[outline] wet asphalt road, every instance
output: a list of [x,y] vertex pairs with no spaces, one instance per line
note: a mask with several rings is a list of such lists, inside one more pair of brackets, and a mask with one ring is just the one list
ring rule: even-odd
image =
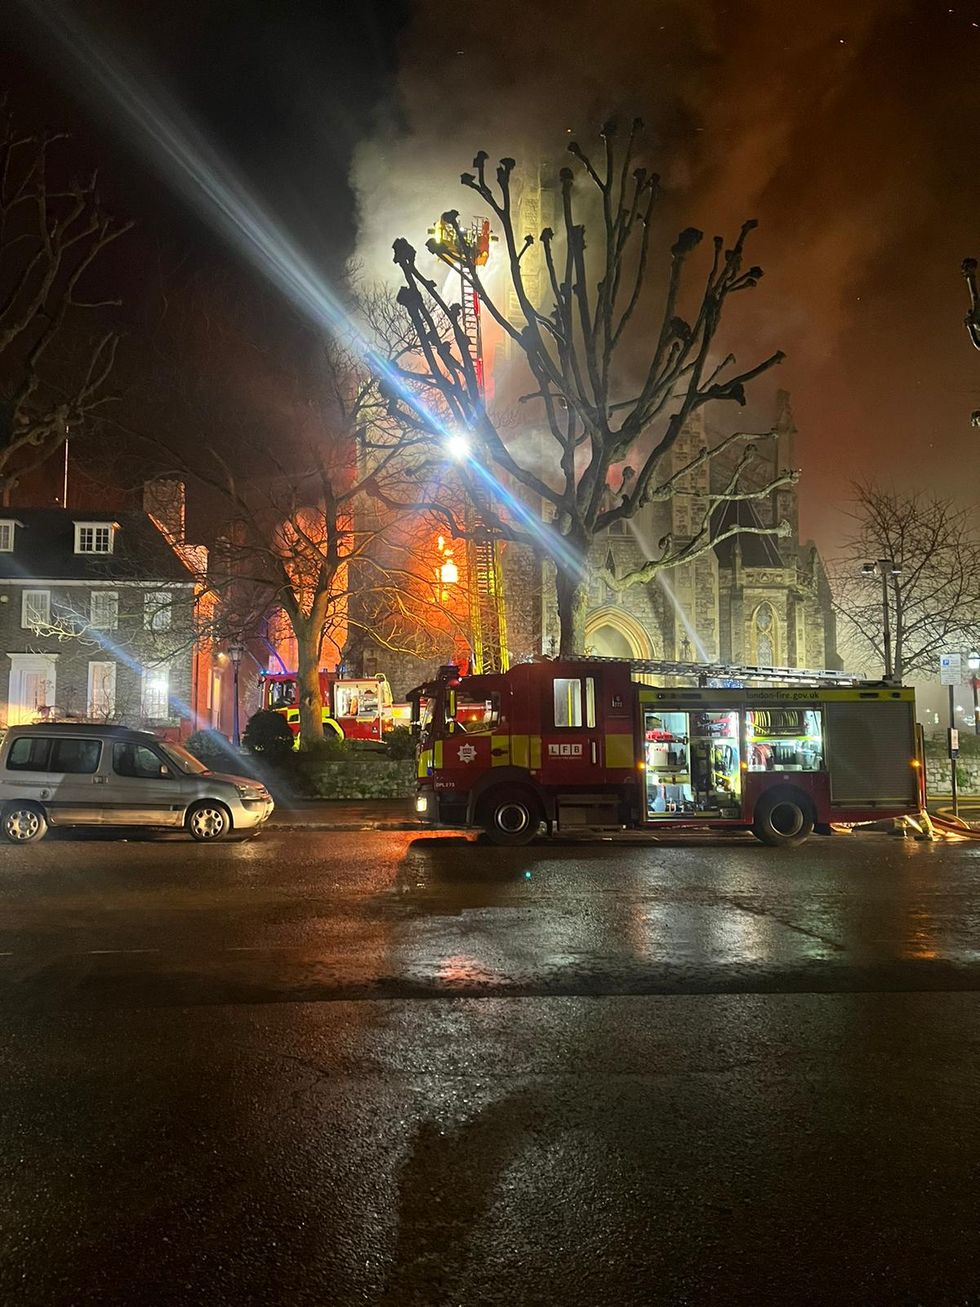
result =
[[872,836],[818,840],[788,855],[743,840],[674,844],[571,842],[503,852],[448,835],[287,833],[212,849],[175,841],[50,840],[31,850],[0,849],[0,1303],[333,1304],[960,1303],[980,1301],[980,845],[929,845]]

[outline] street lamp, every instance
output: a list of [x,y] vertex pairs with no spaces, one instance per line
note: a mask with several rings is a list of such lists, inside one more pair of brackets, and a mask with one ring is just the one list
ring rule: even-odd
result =
[[228,651],[233,667],[233,743],[237,749],[241,746],[240,730],[239,679],[239,670],[242,657],[245,651],[244,647],[240,642],[236,641],[229,644]]
[[971,675],[971,682],[973,695],[975,734],[980,735],[980,695],[978,695],[978,672],[980,672],[980,653],[974,652],[967,655],[967,665]]
[[862,575],[867,578],[880,575],[882,590],[884,674],[885,681],[891,681],[893,677],[893,668],[888,584],[891,579],[901,575],[902,568],[891,559],[880,559],[874,562],[865,562],[862,566]]

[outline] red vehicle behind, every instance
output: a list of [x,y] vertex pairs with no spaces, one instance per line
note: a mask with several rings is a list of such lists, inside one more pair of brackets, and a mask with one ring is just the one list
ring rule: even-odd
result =
[[[323,707],[322,719],[325,731],[332,731],[341,738],[380,742],[395,725],[409,725],[411,710],[409,704],[394,704],[390,685],[384,675],[364,678],[342,678],[321,669],[320,678]],[[299,735],[299,715],[297,679],[295,673],[267,673],[262,676],[262,707],[285,715],[294,736]]]
[[574,827],[686,827],[750,828],[762,842],[781,846],[802,841],[816,828],[916,813],[924,808],[923,769],[918,755],[913,690],[882,684],[833,682],[740,687],[653,687],[632,682],[633,665],[608,659],[528,662],[501,674],[463,677],[452,667],[409,695],[418,732],[417,813],[433,824],[483,828],[497,844],[523,844],[545,823],[549,832]]

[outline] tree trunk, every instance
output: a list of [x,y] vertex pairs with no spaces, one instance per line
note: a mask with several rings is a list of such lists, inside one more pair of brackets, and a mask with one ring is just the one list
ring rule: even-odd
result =
[[320,650],[320,631],[314,622],[294,622],[294,632],[297,640],[298,660],[298,688],[300,732],[300,749],[308,749],[323,738],[322,710],[323,706],[319,672]]
[[559,657],[577,657],[583,655],[585,650],[585,624],[588,605],[588,583],[585,577],[559,566],[556,575],[556,585],[559,622]]

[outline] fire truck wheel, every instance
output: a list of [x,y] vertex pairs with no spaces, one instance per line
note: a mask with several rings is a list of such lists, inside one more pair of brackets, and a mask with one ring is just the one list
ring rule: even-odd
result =
[[482,823],[489,839],[497,845],[521,845],[527,843],[537,835],[542,816],[538,800],[531,792],[519,788],[501,789],[493,791],[485,797],[481,805]]
[[801,843],[813,832],[815,821],[815,815],[809,799],[798,790],[764,796],[758,803],[753,824],[753,832],[760,841],[771,846],[785,846]]

